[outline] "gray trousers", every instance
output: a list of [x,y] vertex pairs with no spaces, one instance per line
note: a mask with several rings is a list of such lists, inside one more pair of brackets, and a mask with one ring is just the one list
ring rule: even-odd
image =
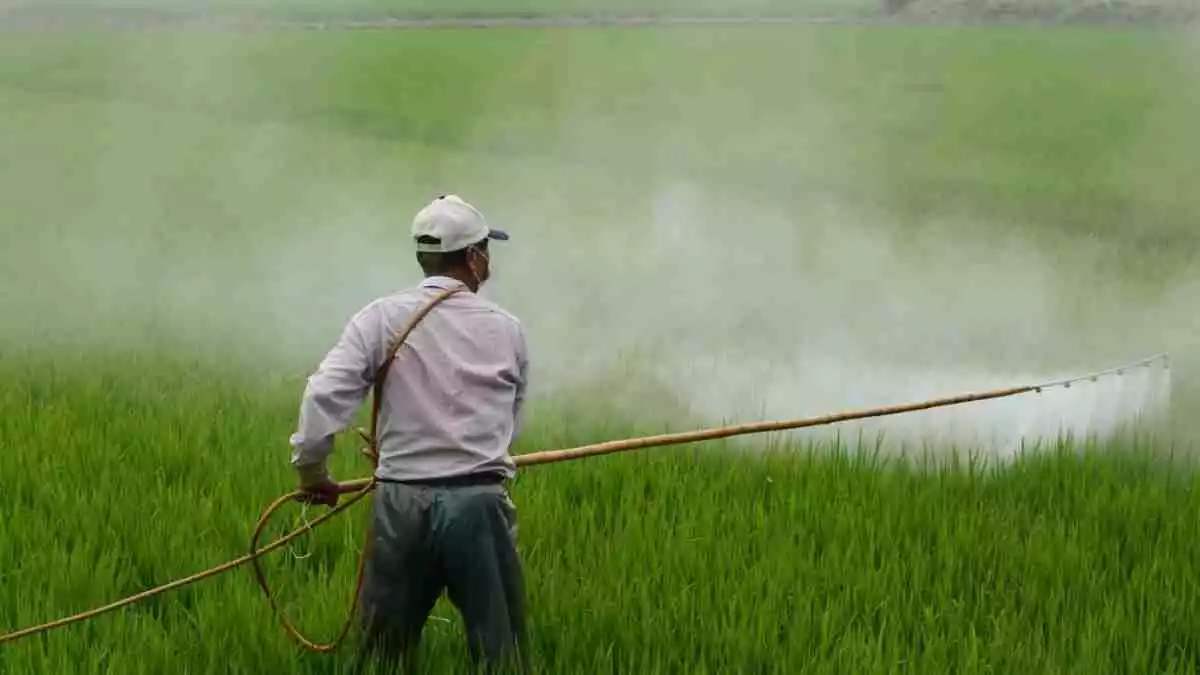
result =
[[516,548],[516,510],[503,484],[435,487],[379,482],[373,500],[369,556],[366,563],[360,606],[365,638],[363,655],[372,654],[414,669],[416,652],[424,625],[443,590],[462,615],[466,629],[469,655],[476,664],[491,665],[512,664],[524,646],[525,632],[524,584],[522,567]]

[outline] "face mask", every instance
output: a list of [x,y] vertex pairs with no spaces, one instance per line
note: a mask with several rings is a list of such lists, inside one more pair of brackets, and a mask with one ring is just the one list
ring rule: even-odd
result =
[[489,267],[489,273],[487,277],[483,277],[477,269],[475,264],[468,264],[470,270],[476,281],[477,287],[482,287],[484,282],[490,279],[490,258],[487,253],[484,252],[478,248],[473,248],[475,253],[483,257],[484,261]]

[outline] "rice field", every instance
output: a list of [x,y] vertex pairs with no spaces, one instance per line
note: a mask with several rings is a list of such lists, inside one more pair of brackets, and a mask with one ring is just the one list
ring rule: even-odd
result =
[[10,0],[3,8],[16,12],[142,11],[162,16],[184,14],[214,14],[305,18],[317,21],[385,16],[402,18],[491,17],[604,16],[711,17],[715,16],[802,17],[871,19],[883,16],[966,20],[1029,19],[1064,21],[1174,22],[1183,18],[1196,19],[1196,8],[1187,0],[942,0],[506,0],[502,3],[472,0],[347,0],[334,6],[312,0],[70,0]]
[[[234,33],[203,31],[5,33],[0,41],[0,559],[0,634],[109,602],[242,555],[262,508],[293,486],[287,447],[305,377],[360,304],[418,279],[405,240],[410,214],[437,191],[458,191],[515,234],[496,261],[495,297],[526,321],[536,362],[529,425],[514,454],[746,419],[794,417],[952,392],[885,376],[893,365],[994,374],[1102,364],[1164,349],[1174,356],[1173,425],[1099,443],[1055,442],[1004,463],[986,453],[903,458],[860,443],[774,438],[764,446],[719,442],[526,469],[512,486],[528,583],[534,673],[1194,673],[1200,665],[1199,498],[1191,458],[1194,429],[1200,196],[1194,159],[1200,149],[1200,47],[1186,32],[1068,28],[791,26]],[[246,568],[91,621],[0,648],[0,673],[351,673],[354,640],[333,656],[304,653],[283,633]],[[266,562],[290,615],[311,639],[329,640],[345,619],[366,512],[363,504]],[[424,632],[423,672],[462,672],[467,667],[458,616],[444,600]],[[748,385],[697,359],[763,358],[773,368]],[[337,478],[359,478],[367,467],[347,435],[332,460]],[[792,348],[860,364],[846,371],[789,362]],[[291,506],[271,527],[276,536],[302,521]],[[682,364],[673,379],[657,375],[670,356]]]

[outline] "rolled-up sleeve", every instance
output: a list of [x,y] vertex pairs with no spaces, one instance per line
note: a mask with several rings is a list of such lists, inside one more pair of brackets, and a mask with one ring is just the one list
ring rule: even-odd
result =
[[360,326],[367,310],[363,310],[349,322],[335,345],[327,354],[317,369],[308,379],[300,407],[298,428],[290,437],[292,452],[291,464],[301,477],[301,482],[305,484],[328,478],[327,459],[334,449],[334,436],[346,427],[367,396],[374,379],[373,360],[374,351]]

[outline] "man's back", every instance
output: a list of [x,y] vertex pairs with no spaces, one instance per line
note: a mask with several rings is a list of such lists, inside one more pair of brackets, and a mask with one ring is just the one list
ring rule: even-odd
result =
[[349,419],[370,387],[393,342],[415,314],[444,289],[465,288],[428,312],[397,352],[385,379],[378,433],[380,456],[376,475],[383,480],[411,481],[491,472],[510,479],[516,470],[507,450],[519,429],[521,410],[527,388],[528,361],[523,329],[513,316],[467,289],[462,282],[448,277],[427,277],[418,287],[379,299],[360,310],[349,322],[338,341],[309,380],[297,432],[292,436],[293,464],[310,476],[325,475],[325,459],[332,450],[332,435]]
[[[425,316],[398,351],[386,378],[379,423],[380,460],[377,475],[388,480],[411,480],[446,477],[493,471],[510,478],[515,470],[507,449],[516,433],[526,388],[528,362],[522,326],[514,317],[487,300],[467,291],[449,297]],[[441,291],[463,285],[459,281],[433,276],[416,288],[380,299],[368,306],[354,321],[374,348],[373,363],[382,363],[390,344],[416,313]]]

